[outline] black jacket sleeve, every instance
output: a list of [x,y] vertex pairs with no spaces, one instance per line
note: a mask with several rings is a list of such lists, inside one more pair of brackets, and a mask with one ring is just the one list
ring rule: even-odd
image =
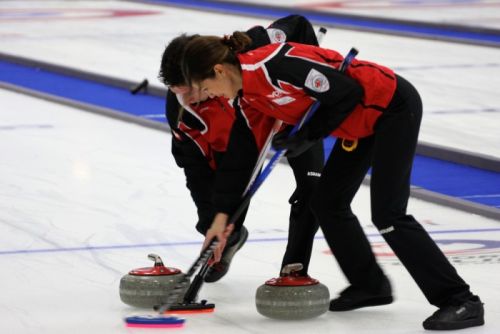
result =
[[267,29],[267,31],[272,31],[269,29],[278,29],[284,32],[286,36],[286,42],[293,42],[318,46],[318,42],[315,31],[311,24],[304,16],[298,15],[290,15],[279,19],[273,22]]
[[172,154],[178,166],[183,169],[186,177],[186,185],[197,208],[198,216],[200,221],[199,224],[208,220],[210,224],[215,212],[213,202],[213,190],[215,178],[215,174],[201,150],[194,141],[182,132],[178,127],[178,120],[181,106],[178,101],[176,96],[169,91],[167,95],[166,112],[166,116],[173,133],[172,138]]
[[231,215],[238,207],[242,200],[243,193],[249,181],[257,161],[259,153],[255,138],[244,117],[241,110],[237,104],[238,98],[235,102],[236,119],[231,130],[228,146],[226,152],[218,169],[216,179],[214,201],[217,212],[223,212]]
[[[314,29],[309,21],[304,16],[298,15],[289,15],[273,22],[268,28],[264,28],[261,26],[256,26],[250,29],[246,32],[253,41],[245,51],[249,51],[274,42],[278,38],[282,38],[281,42],[293,42],[318,46],[318,41]],[[275,40],[270,40],[272,36]],[[280,37],[274,35],[279,34]]]
[[280,82],[285,82],[297,87],[303,88],[306,93],[320,102],[320,106],[312,118],[302,127],[307,130],[310,141],[325,137],[340,125],[354,109],[356,105],[362,101],[363,93],[363,88],[357,81],[347,76],[330,66],[309,60],[303,57],[288,56],[286,54],[293,46],[286,44],[280,51],[278,55],[269,61],[265,65],[271,79],[276,86],[280,86]]

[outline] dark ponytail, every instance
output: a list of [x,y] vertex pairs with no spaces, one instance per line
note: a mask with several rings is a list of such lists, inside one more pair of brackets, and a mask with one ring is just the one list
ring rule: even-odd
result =
[[215,73],[213,69],[216,64],[231,64],[239,67],[239,62],[236,55],[245,51],[252,41],[246,33],[237,31],[232,34],[223,37],[211,36],[199,36],[191,40],[185,47],[183,57],[183,75],[189,85],[214,77]]
[[246,50],[246,48],[250,45],[252,41],[251,38],[244,32],[236,31],[231,35],[225,35],[222,40],[222,43],[227,46],[235,53],[240,53]]

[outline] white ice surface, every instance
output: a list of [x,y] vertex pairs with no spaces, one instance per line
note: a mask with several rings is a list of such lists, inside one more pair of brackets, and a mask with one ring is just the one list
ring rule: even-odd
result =
[[[238,30],[245,30],[257,24],[267,26],[271,21],[266,20],[126,2],[110,1],[0,1],[0,9],[7,13],[0,17],[0,52],[26,57],[138,82],[145,78],[154,85],[160,86],[157,76],[162,52],[166,44],[180,33],[223,34]],[[424,103],[424,115],[420,137],[420,141],[500,158],[500,49],[350,31],[330,28],[322,45],[346,53],[353,45],[360,50],[359,58],[381,63],[394,69],[413,83],[421,93]],[[85,10],[96,9],[103,11],[115,9],[156,11],[156,15],[90,18]],[[36,9],[54,9],[57,14],[45,19],[35,18]],[[490,7],[483,7],[482,14],[489,15],[493,12]],[[434,12],[446,13],[446,8]]]
[[[125,328],[121,318],[129,315],[149,313],[121,304],[118,293],[119,279],[131,269],[152,265],[145,255],[153,252],[161,255],[167,265],[186,270],[200,251],[202,238],[194,229],[196,218],[194,207],[184,184],[184,177],[170,155],[170,136],[165,133],[114,120],[10,92],[0,90],[1,109],[0,114],[0,285],[0,334],[46,334],[89,333],[96,334],[161,332],[157,330],[133,330]],[[436,309],[428,304],[407,273],[390,252],[369,222],[368,190],[363,186],[355,200],[354,206],[385,270],[392,280],[397,300],[392,305],[341,313],[331,313],[306,321],[276,321],[261,317],[254,308],[255,289],[266,280],[277,275],[286,243],[288,207],[287,200],[293,189],[291,169],[279,163],[254,199],[246,223],[250,233],[249,241],[236,256],[230,272],[221,282],[203,286],[201,296],[216,304],[215,314],[187,316],[186,326],[178,333],[381,333],[424,333],[420,323]],[[409,211],[417,217],[454,261],[459,272],[485,302],[487,326],[459,332],[468,334],[500,332],[500,225],[495,221],[411,199]],[[313,252],[310,274],[328,286],[332,297],[347,285],[320,233]],[[485,242],[494,243],[485,253],[480,247]],[[457,240],[451,244],[443,244],[447,240]]]
[[[123,326],[122,317],[136,313],[148,313],[122,304],[118,296],[119,279],[130,269],[151,265],[145,256],[152,251],[162,255],[168,265],[186,269],[197,255],[202,239],[194,230],[195,210],[184,184],[184,177],[171,158],[169,135],[4,91],[0,91],[0,272],[2,292],[0,298],[0,333],[24,334],[37,333],[148,333],[152,330],[128,330]],[[285,322],[266,319],[257,313],[254,306],[255,288],[278,273],[286,242],[288,207],[286,202],[293,188],[289,167],[279,165],[254,199],[246,224],[250,231],[250,239],[237,256],[228,276],[219,283],[203,286],[202,297],[217,304],[214,315],[189,316],[184,333],[266,333],[279,331],[293,333],[423,333],[420,323],[433,311],[407,273],[397,262],[369,223],[368,190],[362,187],[353,207],[362,220],[384,268],[392,279],[398,301],[389,306],[337,314],[330,313],[309,321]],[[113,1],[0,1],[0,9],[66,8],[139,9],[160,11],[158,15],[128,17],[37,20],[0,20],[0,51],[131,80],[147,78],[154,83],[163,46],[180,32],[221,34],[270,21]],[[323,45],[343,51],[355,45],[361,50],[360,58],[373,60],[395,68],[418,87],[423,95],[426,111],[420,140],[500,157],[499,114],[500,63],[497,49],[330,29]],[[500,247],[481,252],[480,245],[500,243],[499,222],[411,199],[410,210],[432,234],[455,263],[460,273],[485,302],[487,325],[459,333],[500,333]],[[309,272],[329,287],[332,297],[347,284],[332,257],[326,254],[327,246],[319,233]],[[488,9],[478,14],[484,23],[496,13]],[[446,11],[440,9],[432,15],[448,18]],[[457,240],[452,245],[445,240]]]

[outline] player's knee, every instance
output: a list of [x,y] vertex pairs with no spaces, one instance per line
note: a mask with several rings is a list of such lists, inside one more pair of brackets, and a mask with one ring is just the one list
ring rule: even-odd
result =
[[328,220],[336,220],[341,221],[345,218],[353,215],[349,203],[344,203],[340,200],[319,193],[315,193],[311,199],[310,206],[312,211],[315,216],[319,221]]

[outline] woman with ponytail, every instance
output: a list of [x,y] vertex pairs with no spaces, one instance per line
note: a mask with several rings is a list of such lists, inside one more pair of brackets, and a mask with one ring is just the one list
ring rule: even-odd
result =
[[350,284],[330,305],[330,311],[345,311],[363,307],[387,304],[393,301],[390,283],[377,263],[368,241],[357,218],[351,210],[351,202],[371,166],[371,210],[373,223],[413,278],[429,302],[440,309],[423,322],[423,327],[430,330],[467,328],[484,324],[484,309],[479,297],[472,294],[469,287],[416,219],[406,212],[409,197],[410,177],[422,115],[422,104],[419,94],[411,84],[388,68],[371,62],[354,59],[344,73],[338,71],[343,58],[338,52],[314,46],[291,43],[273,44],[245,52],[248,41],[240,33],[224,38],[201,36],[195,38],[186,45],[183,58],[183,72],[189,84],[202,93],[234,99],[233,105],[237,112],[224,161],[220,166],[215,186],[214,206],[218,212],[206,234],[205,247],[214,236],[220,240],[219,248],[215,250],[215,260],[219,259],[228,233],[227,220],[237,206],[254,164],[254,142],[249,134],[248,112],[253,109],[290,125],[296,124],[315,101],[319,101],[320,105],[313,117],[293,137],[278,135],[273,142],[277,148],[288,149],[288,157],[299,155],[326,136],[334,135],[338,139],[320,177],[318,187],[309,201],[313,212],[333,253]]
[[[183,49],[187,43],[199,35],[180,35],[171,41],[165,49],[161,63],[160,80],[168,87],[166,109],[166,116],[172,131],[172,153],[178,166],[183,168],[186,178],[186,183],[197,209],[198,219],[196,230],[204,235],[210,226],[216,212],[213,198],[215,181],[218,177],[218,168],[225,155],[229,138],[229,132],[235,119],[235,112],[227,98],[209,96],[190,89],[182,73],[181,62]],[[295,176],[297,187],[290,199],[291,208],[289,220],[289,237],[287,246],[281,265],[300,262],[304,265],[300,275],[307,275],[313,242],[318,226],[308,205],[304,204],[304,198],[310,198],[310,194],[316,185],[324,163],[323,144],[319,142],[297,158],[288,159]],[[317,45],[317,40],[313,28],[306,18],[296,15],[291,15],[275,21],[267,28],[256,26],[243,33],[235,33],[242,42],[230,41],[228,36],[226,43],[234,43],[239,48],[253,49],[273,42],[289,40],[309,44]],[[205,282],[215,282],[222,278],[228,271],[232,258],[245,242],[249,233],[244,226],[245,212],[240,217],[235,224],[233,233],[219,263],[212,266],[205,278]],[[251,128],[249,134],[255,141],[253,154],[258,155],[274,123],[274,119],[254,111],[249,117]]]

